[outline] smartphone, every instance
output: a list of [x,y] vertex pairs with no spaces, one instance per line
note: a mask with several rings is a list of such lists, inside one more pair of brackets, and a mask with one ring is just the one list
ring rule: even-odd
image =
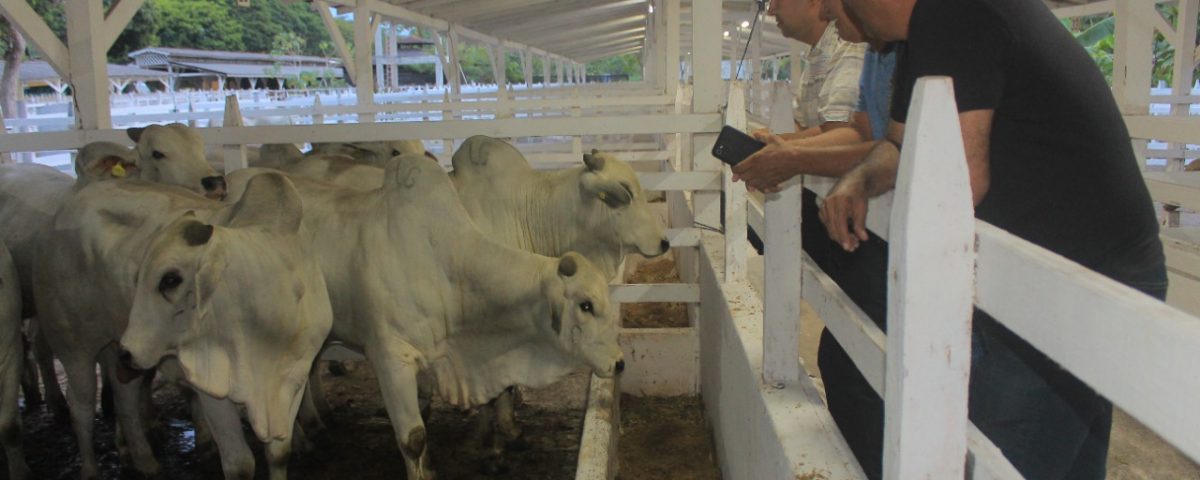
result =
[[767,145],[731,126],[726,125],[721,130],[712,149],[712,155],[731,166],[735,166],[743,160]]

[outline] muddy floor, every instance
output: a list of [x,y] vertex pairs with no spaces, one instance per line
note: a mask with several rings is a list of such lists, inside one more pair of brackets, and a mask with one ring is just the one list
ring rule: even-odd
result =
[[[482,460],[487,450],[477,439],[472,414],[435,401],[428,425],[434,465],[441,479],[569,479],[574,477],[589,377],[582,371],[549,388],[524,390],[516,415],[524,434],[522,441],[509,446],[499,473],[487,474]],[[290,478],[298,480],[339,479],[371,480],[403,478],[404,466],[370,366],[365,363],[349,363],[349,371],[340,377],[324,373],[325,387],[334,415],[328,430],[320,438],[316,453],[294,456],[289,467]],[[685,479],[719,479],[712,451],[712,440],[698,398],[645,399],[622,396],[622,437],[620,441],[620,478],[632,480],[672,478]],[[184,398],[174,385],[158,385],[155,395],[158,425],[151,438],[164,471],[161,479],[221,479],[219,457],[197,450]],[[27,459],[38,479],[78,479],[79,460],[73,434],[68,426],[58,425],[44,407],[27,407],[23,413]],[[138,478],[123,471],[113,441],[113,422],[96,416],[97,453],[104,479]],[[259,467],[257,478],[267,477],[261,448],[254,444]],[[0,477],[6,476],[6,469],[0,467]]]

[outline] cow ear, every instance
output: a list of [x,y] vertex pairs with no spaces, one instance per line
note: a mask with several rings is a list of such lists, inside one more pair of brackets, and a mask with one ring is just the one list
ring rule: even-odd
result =
[[132,127],[126,129],[127,136],[134,142],[140,142],[140,139],[145,130],[145,127]]
[[263,225],[278,229],[284,232],[297,232],[302,219],[303,211],[302,202],[293,184],[282,173],[266,172],[255,176],[248,181],[241,197],[232,207],[228,215],[228,226],[234,228]]
[[583,160],[588,169],[594,172],[602,170],[605,164],[605,157],[599,156],[597,150],[593,149],[592,153],[585,153],[583,156]]
[[612,208],[617,208],[629,205],[632,201],[632,193],[629,188],[617,181],[602,178],[598,175],[585,174],[580,177],[581,184],[586,191],[594,195],[600,200]]
[[136,171],[137,158],[135,152],[124,146],[109,142],[92,142],[80,149],[75,159],[74,166],[78,178],[86,180],[94,180],[110,178],[122,178],[130,174],[130,170]]
[[198,221],[192,220],[184,224],[182,231],[182,235],[189,246],[200,246],[206,244],[212,237],[214,230],[214,226],[204,224]]

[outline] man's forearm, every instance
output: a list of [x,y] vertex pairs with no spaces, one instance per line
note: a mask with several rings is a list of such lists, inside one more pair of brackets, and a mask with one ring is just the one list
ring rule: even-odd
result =
[[799,174],[803,174],[830,177],[841,177],[864,161],[864,157],[875,147],[875,142],[859,142],[851,144],[846,144],[826,146],[813,146],[799,143],[791,148],[798,165]]
[[875,144],[861,164],[854,169],[862,178],[864,190],[869,198],[881,195],[894,189],[897,177],[900,153],[898,147],[890,141],[880,141]]

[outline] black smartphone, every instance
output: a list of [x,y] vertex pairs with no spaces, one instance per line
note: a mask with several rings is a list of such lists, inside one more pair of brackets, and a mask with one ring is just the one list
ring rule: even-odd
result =
[[721,130],[712,149],[712,155],[731,166],[735,166],[744,159],[766,146],[766,144],[733,127],[726,125]]

